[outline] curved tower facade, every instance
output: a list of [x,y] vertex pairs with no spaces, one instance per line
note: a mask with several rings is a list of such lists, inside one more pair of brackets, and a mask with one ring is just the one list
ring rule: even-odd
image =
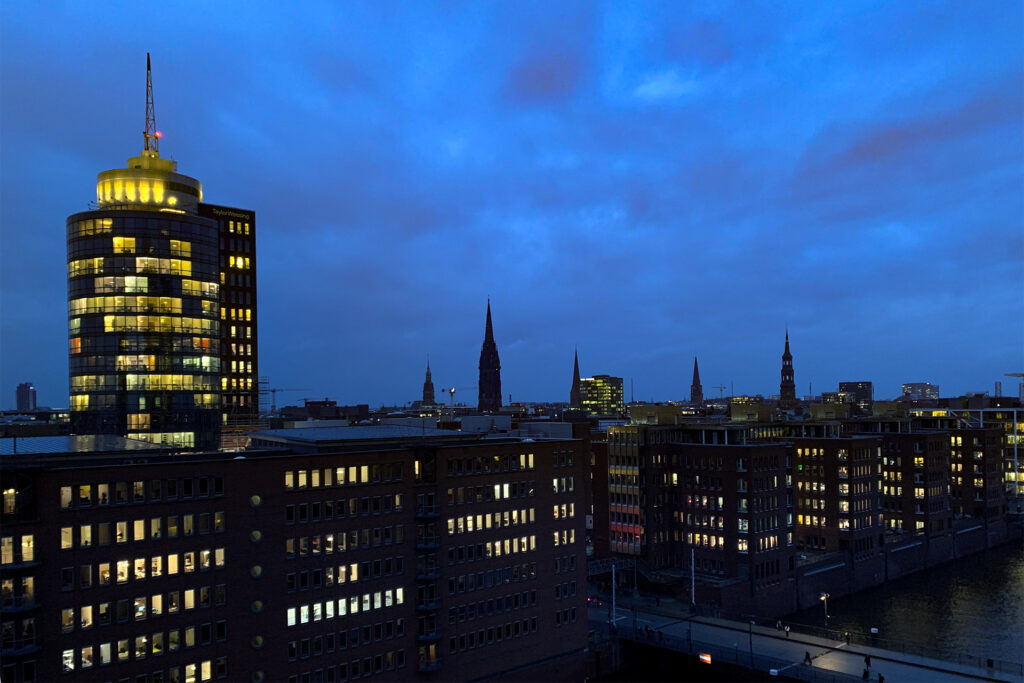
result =
[[152,112],[151,87],[147,68],[147,126],[142,154],[129,159],[126,168],[100,172],[97,183],[97,209],[67,217],[67,242],[70,399],[72,429],[75,434],[115,434],[181,448],[211,449],[220,446],[221,399],[219,234],[217,221],[198,215],[203,190],[198,180],[177,173],[175,163],[160,158]]
[[493,333],[490,304],[488,299],[485,332],[485,338],[482,345],[479,364],[478,403],[478,410],[485,412],[498,412],[501,407],[501,392],[500,361]]

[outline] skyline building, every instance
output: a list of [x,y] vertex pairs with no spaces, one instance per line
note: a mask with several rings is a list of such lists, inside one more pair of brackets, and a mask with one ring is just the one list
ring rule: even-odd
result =
[[113,434],[178,448],[214,449],[223,446],[220,429],[244,439],[243,430],[256,424],[258,405],[254,212],[204,204],[201,181],[177,172],[177,163],[159,157],[160,132],[156,130],[150,62],[147,54],[146,124],[143,150],[124,167],[98,173],[96,208],[67,217],[70,416],[73,434]]
[[839,393],[843,393],[850,394],[853,398],[854,402],[863,410],[870,410],[873,399],[873,383],[869,381],[850,381],[848,382],[839,382],[838,389]]
[[623,396],[623,378],[606,375],[594,375],[596,376],[581,379],[580,386],[581,406],[588,416],[601,416],[622,415],[625,411]]
[[794,377],[793,358],[790,349],[788,333],[788,328],[786,332],[784,352],[782,356],[782,363],[780,387],[780,397],[778,403],[779,407],[786,409],[793,408],[797,405]]
[[478,402],[478,409],[482,412],[498,412],[502,406],[500,367],[500,360],[497,347],[494,338],[490,302],[488,297],[486,318],[485,335],[481,350],[479,363]]
[[901,387],[902,391],[902,397],[912,400],[929,400],[933,399],[937,400],[939,396],[940,387],[929,382],[915,382],[911,383],[903,383]]
[[697,357],[694,357],[693,377],[690,390],[690,402],[697,404],[703,403],[703,393],[699,373]]
[[426,369],[425,378],[422,395],[422,405],[436,405],[435,392],[430,368],[428,359]]
[[37,394],[36,389],[31,382],[18,384],[16,391],[16,408],[18,412],[30,412],[36,410],[37,406]]

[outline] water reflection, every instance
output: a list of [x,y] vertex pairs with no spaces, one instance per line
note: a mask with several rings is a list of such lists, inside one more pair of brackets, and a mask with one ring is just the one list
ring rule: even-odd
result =
[[[836,630],[866,633],[875,626],[883,638],[955,653],[1024,663],[1024,547],[1018,542],[932,569],[850,597],[828,600],[832,627]],[[822,625],[824,611],[819,605],[790,617],[790,622]]]

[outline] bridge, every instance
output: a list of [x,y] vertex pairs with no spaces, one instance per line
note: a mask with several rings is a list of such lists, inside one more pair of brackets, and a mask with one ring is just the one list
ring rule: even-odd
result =
[[952,662],[802,633],[779,631],[776,627],[686,614],[673,615],[670,610],[618,607],[613,617],[610,605],[598,601],[592,602],[588,613],[592,631],[623,640],[700,657],[707,662],[739,666],[763,673],[766,679],[777,676],[817,683],[831,681],[837,683],[861,681],[866,667],[871,681],[885,680],[892,683],[925,680],[938,682],[997,681],[1024,683],[1024,669],[1018,664],[966,658],[967,662]]

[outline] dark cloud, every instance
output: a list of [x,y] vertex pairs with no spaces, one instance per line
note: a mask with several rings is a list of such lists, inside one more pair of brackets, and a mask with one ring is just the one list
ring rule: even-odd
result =
[[547,50],[542,52],[529,55],[518,63],[509,74],[508,91],[510,101],[528,104],[543,104],[562,101],[572,96],[580,86],[583,75],[580,60],[577,55],[565,50]]

